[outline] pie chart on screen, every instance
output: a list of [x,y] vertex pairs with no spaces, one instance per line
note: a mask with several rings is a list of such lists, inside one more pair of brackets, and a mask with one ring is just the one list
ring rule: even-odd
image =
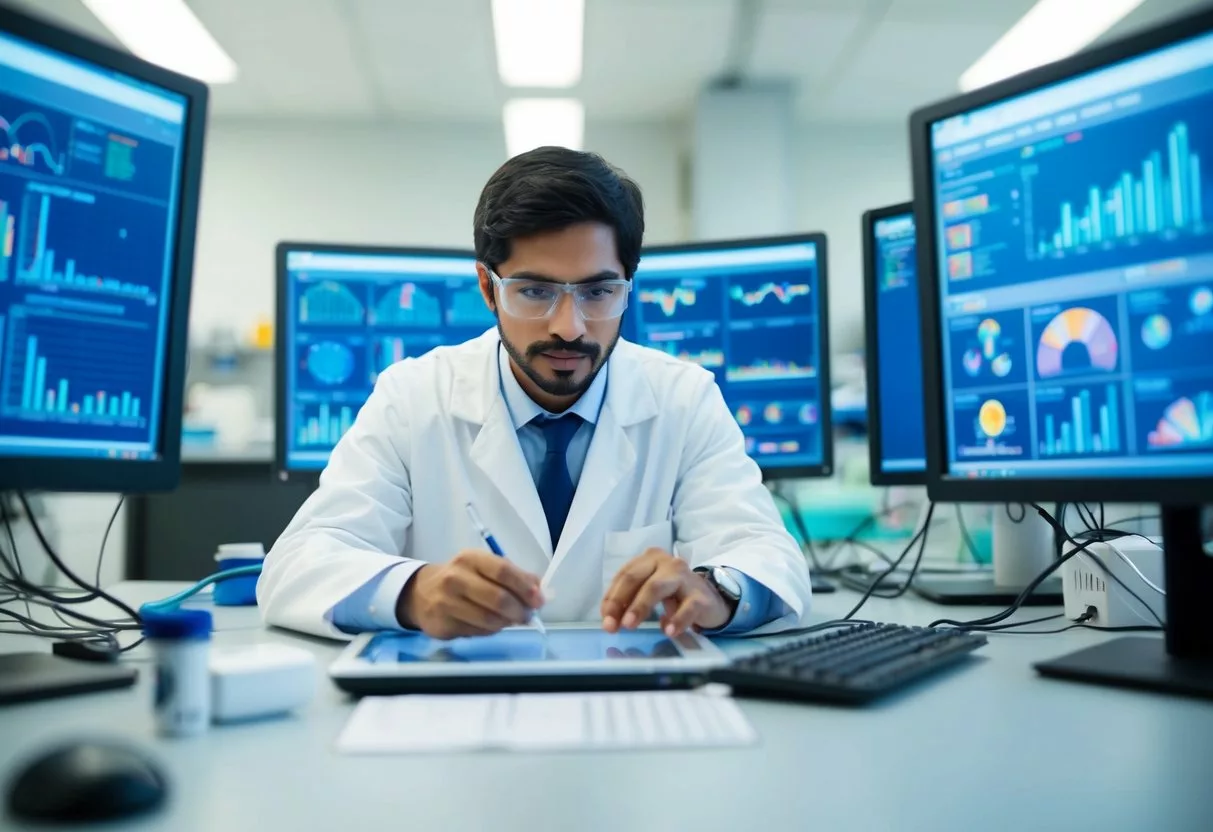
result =
[[998,400],[990,399],[983,403],[979,411],[978,422],[981,432],[990,438],[995,438],[1001,435],[1006,428],[1007,418],[1005,407]]
[[1091,368],[1111,372],[1117,368],[1118,342],[1112,326],[1105,317],[1095,310],[1085,307],[1073,307],[1058,313],[1045,328],[1040,337],[1036,358],[1038,374],[1043,378],[1058,376],[1068,370],[1088,368],[1067,367],[1065,357],[1072,347],[1079,347],[1085,352]]

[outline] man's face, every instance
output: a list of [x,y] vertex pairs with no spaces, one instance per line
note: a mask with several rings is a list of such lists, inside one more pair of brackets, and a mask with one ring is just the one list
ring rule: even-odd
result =
[[[547,318],[529,319],[514,317],[495,298],[495,288],[486,269],[479,265],[481,291],[497,315],[500,337],[512,360],[520,385],[542,406],[550,410],[561,410],[572,404],[587,389],[608,358],[619,338],[622,316],[606,320],[583,320],[572,295],[562,294],[557,306]],[[617,254],[614,231],[608,226],[594,221],[511,240],[511,257],[497,265],[496,273],[502,278],[525,278],[568,284],[622,278],[625,272]]]

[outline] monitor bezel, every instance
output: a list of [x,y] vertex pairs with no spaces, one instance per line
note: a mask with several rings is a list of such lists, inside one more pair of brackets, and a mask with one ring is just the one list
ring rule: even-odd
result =
[[758,463],[764,480],[831,477],[834,471],[833,425],[831,404],[828,272],[828,245],[826,235],[820,232],[746,238],[699,241],[689,243],[643,246],[639,270],[643,268],[643,257],[649,254],[685,253],[709,250],[757,248],[793,244],[810,243],[816,245],[816,260],[818,272],[818,342],[819,356],[818,379],[821,386],[820,421],[822,440],[822,456],[820,462],[812,465],[765,467]]
[[278,482],[306,482],[317,483],[328,462],[320,468],[294,468],[289,465],[286,426],[290,403],[287,388],[287,362],[293,360],[291,346],[287,337],[289,315],[289,275],[286,264],[288,255],[293,252],[386,256],[446,257],[476,260],[475,252],[470,249],[375,245],[290,240],[278,242],[275,249],[275,322],[274,395],[275,431],[273,469]]
[[1047,478],[1027,477],[946,477],[945,472],[948,465],[942,368],[944,340],[938,330],[941,325],[938,250],[934,219],[935,210],[933,164],[930,129],[934,122],[981,108],[1185,41],[1213,32],[1213,10],[1202,10],[1147,31],[1027,72],[993,85],[913,111],[909,120],[921,311],[927,434],[927,488],[931,500],[951,502],[983,502],[1068,501],[1079,491],[1085,500],[1187,504],[1213,499],[1213,476],[1132,478],[1126,477]]
[[209,94],[206,84],[149,63],[90,38],[0,4],[0,31],[38,45],[184,97],[186,104],[177,209],[165,349],[157,459],[127,460],[104,457],[56,457],[0,454],[0,488],[35,489],[56,491],[141,493],[172,490],[181,476],[181,442],[191,288],[193,279],[198,208]]
[[913,218],[913,202],[906,202],[866,211],[862,219],[862,235],[865,318],[865,369],[866,399],[868,412],[869,479],[873,486],[926,485],[927,470],[887,472],[883,470],[883,432],[880,421],[881,403],[878,321],[879,279],[878,254],[875,233],[876,223],[887,218],[909,215]]

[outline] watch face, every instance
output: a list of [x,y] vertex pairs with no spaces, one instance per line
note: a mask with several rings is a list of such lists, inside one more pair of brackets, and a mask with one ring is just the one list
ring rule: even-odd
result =
[[740,585],[730,572],[725,567],[716,567],[711,570],[710,576],[712,581],[723,594],[730,599],[735,601],[740,599],[741,591]]

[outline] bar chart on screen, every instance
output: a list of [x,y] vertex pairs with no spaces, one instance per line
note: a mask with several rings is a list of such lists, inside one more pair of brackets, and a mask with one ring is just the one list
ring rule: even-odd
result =
[[1035,399],[1037,411],[1038,451],[1042,457],[1077,456],[1120,453],[1123,449],[1120,395],[1117,385],[1109,384],[1092,388],[1082,387],[1037,387]]
[[88,422],[111,425],[137,427],[145,423],[152,381],[135,370],[139,343],[130,334],[146,326],[120,321],[111,323],[107,331],[98,325],[92,330],[96,335],[86,352],[79,349],[75,331],[79,324],[48,316],[17,315],[11,319],[3,365],[3,408],[6,416],[30,421],[75,423]]
[[302,449],[323,449],[332,448],[349,429],[353,423],[360,405],[354,404],[344,404],[326,401],[316,402],[301,402],[296,403],[297,415],[295,422],[297,426],[296,446]]
[[[1097,248],[1105,249],[1152,239],[1164,241],[1182,235],[1201,235],[1213,232],[1207,185],[1213,158],[1197,149],[1198,141],[1210,149],[1213,145],[1191,117],[1163,122],[1145,119],[1136,125],[1102,129],[1124,131],[1135,130],[1135,143],[1148,135],[1153,147],[1142,145],[1139,160],[1108,176],[1101,155],[1102,128],[1069,134],[1061,143],[1087,155],[1076,166],[1079,175],[1099,170],[1105,177],[1079,184],[1075,173],[1059,174],[1059,165],[1048,165],[1033,181],[1037,192],[1032,211],[1042,224],[1035,232],[1034,250],[1029,250],[1029,259],[1064,256]],[[1059,199],[1054,193],[1042,193],[1046,175],[1051,185],[1062,179],[1067,197]],[[1064,149],[1056,158],[1071,160]]]

